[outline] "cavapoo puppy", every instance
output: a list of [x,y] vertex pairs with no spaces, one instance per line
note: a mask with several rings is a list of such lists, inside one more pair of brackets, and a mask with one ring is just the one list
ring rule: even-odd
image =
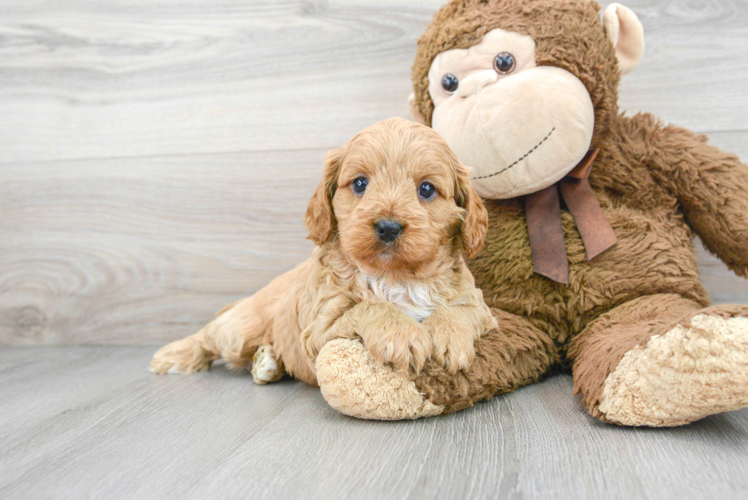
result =
[[418,371],[430,356],[453,372],[468,366],[474,357],[474,340],[497,325],[463,259],[481,250],[487,227],[487,213],[471,184],[468,167],[463,166],[444,141],[433,129],[401,119],[390,119],[365,128],[342,147],[327,153],[323,178],[311,200],[304,220],[316,246],[309,260],[282,275],[254,295],[228,306],[198,333],[165,346],[155,354],[150,369],[156,373],[185,373],[207,370],[215,359],[225,358],[232,367],[244,367],[254,358],[252,373],[257,383],[275,382],[285,373],[316,386],[315,357],[327,341],[342,337],[359,337],[377,362],[393,364],[397,369]]

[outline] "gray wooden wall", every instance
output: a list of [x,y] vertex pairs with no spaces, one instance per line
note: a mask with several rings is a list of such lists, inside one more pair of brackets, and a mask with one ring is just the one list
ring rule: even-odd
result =
[[[224,304],[253,292],[306,257],[311,248],[301,221],[306,204],[320,176],[322,155],[368,124],[392,116],[405,116],[415,42],[441,1],[366,1],[89,0],[0,0],[0,345],[161,343],[194,332]],[[748,159],[748,3],[744,0],[629,0],[645,26],[649,46],[643,63],[622,82],[622,109],[651,111],[664,119],[710,135],[714,143]],[[715,302],[748,302],[748,282],[735,277],[719,262],[700,251],[703,276]]]

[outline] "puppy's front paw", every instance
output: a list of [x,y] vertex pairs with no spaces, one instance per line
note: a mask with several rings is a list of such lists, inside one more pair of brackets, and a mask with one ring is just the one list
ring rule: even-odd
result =
[[448,321],[444,318],[435,318],[431,321],[425,322],[425,326],[429,329],[433,340],[433,357],[436,362],[444,366],[451,374],[456,374],[459,370],[468,368],[475,358],[475,351],[474,342],[478,336],[474,328],[459,321]]
[[313,361],[317,358],[318,354],[325,344],[334,338],[333,333],[329,330],[321,333],[310,327],[302,332],[300,339],[301,348],[304,355],[309,359]]
[[153,373],[158,374],[186,374],[208,370],[212,362],[198,342],[191,338],[186,338],[181,340],[168,344],[155,353],[149,370]]
[[307,328],[306,330],[302,331],[300,339],[300,343],[303,354],[308,358],[312,360],[315,360],[319,351],[324,344],[318,345],[321,343],[317,337],[311,334],[311,329]]
[[374,359],[383,364],[392,364],[397,370],[406,371],[411,367],[417,372],[421,370],[426,360],[430,357],[432,350],[432,339],[426,330],[418,323],[407,316],[408,321],[379,322],[362,327],[359,332],[364,343]]

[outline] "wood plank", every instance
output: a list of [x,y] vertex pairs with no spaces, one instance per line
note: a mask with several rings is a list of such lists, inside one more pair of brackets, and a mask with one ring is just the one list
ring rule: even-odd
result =
[[[553,498],[558,499],[631,498],[676,499],[704,498],[741,499],[748,485],[744,469],[748,453],[748,409],[717,416],[677,429],[633,429],[605,425],[585,415],[578,401],[571,394],[571,378],[560,375],[454,415],[411,422],[367,422],[344,417],[328,407],[318,390],[290,380],[267,386],[255,386],[247,372],[235,374],[220,368],[193,376],[155,376],[144,371],[153,349],[146,347],[0,348],[0,400],[13,402],[0,408],[0,498],[249,498]],[[51,401],[46,409],[39,403]]]
[[[312,148],[328,148],[341,144],[362,127],[389,116],[405,116],[415,42],[441,1],[303,3],[289,0],[266,2],[196,2],[111,0],[104,8],[97,2],[79,0],[60,5],[50,1],[0,3],[0,110],[0,162]],[[734,0],[710,0],[706,2],[636,0],[627,3],[640,15],[648,37],[648,52],[641,66],[623,80],[621,109],[651,111],[662,118],[699,131],[747,130],[748,102],[748,62],[743,54],[748,43],[748,4]]]
[[62,9],[51,1],[26,7],[5,3],[0,10],[0,33],[7,41],[0,52],[0,139],[1,161],[17,161],[314,148],[338,146],[364,126],[396,114],[404,114],[410,81],[408,75],[416,39],[432,14],[434,7],[378,5],[332,5],[284,0],[268,2],[132,2],[119,0],[102,9],[96,2],[71,2]]
[[740,0],[626,0],[623,4],[632,9],[641,20],[645,30],[646,50],[643,60],[632,72],[622,78],[619,101],[621,109],[632,113],[640,111],[650,112],[664,120],[700,132],[708,133],[721,131],[748,130],[748,89],[743,83],[748,75],[748,62],[743,55],[748,44],[748,4]]
[[0,343],[15,345],[160,342],[184,336],[203,326],[223,305],[252,293],[308,257],[312,248],[302,221],[306,205],[321,175],[323,150],[85,161],[55,164],[27,164],[17,168],[0,165],[0,178],[12,180],[0,183],[0,283]]

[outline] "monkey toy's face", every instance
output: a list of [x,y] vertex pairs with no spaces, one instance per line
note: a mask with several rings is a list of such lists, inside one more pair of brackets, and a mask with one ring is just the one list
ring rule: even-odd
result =
[[443,52],[434,59],[429,72],[429,93],[434,105],[432,125],[446,140],[463,162],[473,168],[472,175],[474,186],[480,195],[487,198],[504,199],[532,193],[556,183],[578,164],[588,152],[594,129],[594,109],[590,96],[582,82],[574,75],[558,67],[536,65],[534,40],[529,36],[494,28],[479,43],[467,49],[454,49]]
[[414,92],[409,99],[411,112],[416,120],[431,126],[444,137],[463,163],[471,167],[473,183],[477,192],[486,199],[508,199],[537,192],[558,182],[577,166],[604,135],[609,116],[617,113],[617,87],[620,75],[629,72],[640,60],[644,51],[643,28],[634,13],[617,3],[609,5],[600,19],[600,6],[591,0],[453,0],[435,15],[434,20],[419,41],[413,76]]

